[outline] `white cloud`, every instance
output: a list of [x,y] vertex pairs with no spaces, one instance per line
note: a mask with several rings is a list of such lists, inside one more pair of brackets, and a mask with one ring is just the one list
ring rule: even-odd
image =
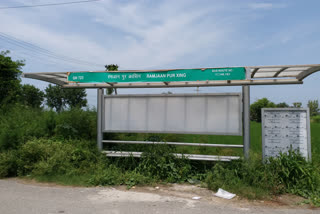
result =
[[[24,10],[20,13],[0,13],[0,20],[10,20],[10,22],[0,22],[2,31],[14,36],[34,43],[53,51],[76,58],[102,63],[117,63],[124,69],[158,68],[171,65],[187,56],[200,59],[206,58],[210,55],[221,54],[222,47],[230,38],[230,31],[237,28],[234,24],[219,18],[218,3],[210,6],[199,6],[197,2],[187,1],[180,2],[164,1],[151,6],[144,1],[124,3],[117,1],[103,1],[93,4],[82,4],[77,6],[75,10],[69,7],[58,7],[54,10],[47,8],[28,10]],[[99,27],[99,36],[104,39],[98,39],[83,28],[80,34],[77,27],[81,28],[81,21],[77,20],[77,16],[87,16],[87,21]],[[62,24],[66,20],[74,22],[74,26],[70,26]],[[56,22],[62,29],[52,28]],[[91,69],[87,66],[82,69]],[[92,28],[90,30],[97,30]]]
[[[223,19],[218,15],[221,5],[215,4],[209,6],[199,5],[198,2],[188,1],[178,2],[169,1],[158,2],[151,6],[142,1],[123,3],[111,0],[98,2],[94,4],[83,4],[76,7],[57,7],[37,8],[22,10],[3,11],[0,15],[0,20],[9,20],[0,24],[1,31],[26,41],[31,42],[54,52],[80,59],[100,63],[118,63],[121,69],[141,69],[170,67],[174,69],[176,61],[182,61],[188,65],[217,54],[223,54],[222,49],[226,50],[237,46],[232,40],[231,36],[236,27],[232,21]],[[66,66],[63,62],[35,56],[30,58],[33,53],[18,48],[14,53],[27,58],[27,65],[24,70],[28,72],[47,72],[71,70],[101,70],[105,68],[76,65]],[[95,91],[88,91],[90,104],[95,104]],[[43,89],[47,85],[38,81],[35,83]],[[83,22],[90,24],[83,27]]]
[[198,8],[193,3],[185,4],[175,4],[170,1],[157,5],[157,7],[151,8],[140,2],[131,3],[123,6],[114,2],[111,4],[105,4],[95,8],[89,8],[88,12],[93,16],[95,21],[102,24],[107,27],[111,27],[120,32],[124,32],[127,36],[125,38],[126,47],[118,51],[113,52],[118,58],[125,59],[122,63],[125,67],[145,68],[165,66],[191,54],[207,56],[199,50],[208,49],[213,49],[218,47],[224,45],[229,36],[230,29],[234,27],[233,25],[220,20],[218,15],[215,19],[212,15],[216,13],[215,7],[202,7]]
[[251,3],[250,5],[249,3],[249,8],[254,9],[272,9],[281,8],[285,8],[286,6],[285,4],[273,3]]
[[[104,0],[98,2],[68,6],[47,7],[10,10],[2,10],[0,14],[0,32],[4,32],[16,37],[36,44],[42,47],[64,55],[101,64],[116,63],[120,65],[120,69],[134,69],[192,67],[226,66],[250,64],[273,64],[286,60],[284,64],[311,63],[316,59],[316,47],[318,28],[313,27],[319,25],[316,12],[308,15],[314,4],[310,3],[303,8],[296,8],[293,3],[291,13],[302,10],[305,14],[303,19],[298,16],[292,16],[288,21],[288,14],[279,14],[279,18],[285,18],[280,22],[275,24],[269,12],[274,9],[288,8],[288,1],[262,0],[221,1],[217,0],[198,1],[194,0],[176,0],[148,1],[142,0],[128,1]],[[67,65],[61,61],[51,60],[45,57],[38,57],[34,54],[16,47],[14,54],[27,58],[27,65],[25,71],[32,72],[79,70],[101,70],[105,67],[100,67],[77,65]],[[1,0],[1,6],[25,4],[25,0]],[[90,105],[94,103],[95,97],[95,89],[89,92]],[[12,47],[0,39],[0,49]],[[32,0],[30,4],[41,4],[44,0]],[[261,96],[270,96],[259,91]],[[179,90],[184,93],[186,89]],[[41,84],[37,81],[37,87]],[[297,46],[296,51],[292,48]]]
[[[294,25],[290,26],[284,26],[282,30],[274,33],[270,33],[269,37],[263,40],[257,45],[254,48],[259,50],[264,49],[269,49],[284,46],[297,46],[301,44],[303,44],[303,46],[307,46],[306,39],[311,36],[317,34],[318,30],[317,28],[314,28],[314,26],[318,25],[318,20],[312,20],[307,23],[301,22],[303,23],[297,23],[297,21]],[[315,45],[317,43],[313,41],[311,45]]]
[[[61,32],[55,32],[43,26],[37,24],[31,23],[25,23],[22,19],[11,16],[6,16],[0,13],[0,19],[10,19],[10,22],[5,22],[1,24],[2,32],[32,43],[33,43],[50,50],[61,54],[66,56],[70,56],[84,60],[91,61],[95,61],[95,59],[99,59],[100,55],[105,55],[105,50],[93,41],[89,41],[87,38],[74,34],[68,34]],[[87,50],[94,49],[89,55]],[[25,53],[26,51],[31,55],[35,54],[24,50]]]

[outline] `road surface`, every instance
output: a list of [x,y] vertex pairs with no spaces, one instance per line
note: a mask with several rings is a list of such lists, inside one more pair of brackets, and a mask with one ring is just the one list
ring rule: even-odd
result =
[[[127,213],[133,214],[150,213],[162,213],[201,214],[210,213],[225,214],[238,213],[242,214],[261,213],[271,213],[275,214],[279,213],[294,214],[320,213],[320,209],[315,209],[296,207],[282,206],[260,202],[257,204],[243,200],[235,199],[229,200],[217,198],[208,190],[194,186],[184,185],[174,185],[169,188],[163,187],[150,187],[138,188],[127,190],[123,187],[112,188],[108,187],[84,188],[86,187],[67,187],[48,184],[42,184],[16,179],[0,180],[0,213],[5,214],[102,214],[106,213],[110,214]],[[192,200],[192,196],[200,196],[200,200]]]

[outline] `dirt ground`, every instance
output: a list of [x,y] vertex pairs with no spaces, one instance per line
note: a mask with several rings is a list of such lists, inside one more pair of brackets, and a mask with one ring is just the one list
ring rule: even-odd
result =
[[[276,196],[268,200],[250,200],[242,198],[238,196],[230,200],[225,199],[214,196],[214,192],[198,185],[184,184],[158,184],[160,185],[148,186],[135,186],[128,190],[126,186],[114,186],[110,188],[117,190],[128,192],[134,192],[149,193],[156,194],[162,196],[168,196],[182,198],[187,199],[191,199],[194,197],[201,197],[197,200],[204,201],[209,203],[228,204],[232,203],[233,205],[245,208],[246,207],[263,207],[283,209],[304,209],[317,210],[320,214],[320,209],[304,203],[305,198],[294,195],[289,194],[285,194],[280,196]],[[41,186],[48,187],[59,187],[72,188],[72,186],[66,186],[60,185],[53,183],[38,182],[34,180],[28,179],[13,178],[13,180],[19,183],[31,185]]]

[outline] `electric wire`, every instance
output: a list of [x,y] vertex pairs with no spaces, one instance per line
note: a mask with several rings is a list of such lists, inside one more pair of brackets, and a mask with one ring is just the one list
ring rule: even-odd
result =
[[21,50],[17,51],[11,48],[12,47],[9,42],[7,47],[5,44],[2,48],[3,50],[10,49],[11,49],[10,54],[10,55],[20,57],[18,58],[23,58],[24,61],[27,62],[29,57],[33,58],[31,59],[40,62],[40,64],[45,65],[52,67],[54,67],[59,70],[63,69],[64,70],[77,70],[78,68],[73,65],[57,63],[58,61],[55,59],[47,58],[43,56],[39,55],[41,56],[29,52],[29,53],[22,51]]
[[40,47],[31,43],[23,41],[7,34],[3,33],[0,32],[0,38],[1,36],[4,40],[13,42],[14,43],[21,45],[33,51],[37,51],[47,55],[53,56],[54,58],[58,58],[63,60],[66,61],[66,60],[70,61],[87,65],[92,65],[101,67],[102,65],[82,60],[74,59],[76,58],[68,57],[63,55],[57,54],[53,52],[46,49]]
[[24,8],[41,7],[55,6],[64,5],[73,4],[86,3],[100,1],[102,0],[85,0],[83,1],[77,1],[69,2],[53,3],[42,4],[34,5],[28,5],[12,6],[4,7],[0,7],[0,10],[9,9],[17,9]]
[[48,57],[63,61],[74,64],[80,64],[88,66],[95,66],[99,67],[104,66],[99,64],[88,62],[83,60],[79,60],[74,58],[61,55],[55,53],[49,50],[42,48],[31,43],[27,42],[24,41],[11,36],[0,32],[0,39],[6,42],[22,48],[37,54],[44,55]]
[[5,39],[1,38],[1,34],[0,36],[0,40],[2,40],[12,45],[17,46],[25,50],[30,51],[32,51],[28,54],[35,56],[41,57],[45,56],[49,58],[49,59],[51,58],[73,64],[79,64],[81,63],[77,63],[70,61],[62,59],[52,56],[44,54],[41,53],[39,54],[41,55],[35,55],[40,53],[38,53],[39,52],[35,52],[35,51],[20,44],[13,41],[9,41]]

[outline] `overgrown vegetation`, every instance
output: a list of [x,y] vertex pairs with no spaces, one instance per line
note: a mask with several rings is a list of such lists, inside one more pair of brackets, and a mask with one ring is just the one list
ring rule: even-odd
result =
[[[20,104],[1,109],[0,128],[0,177],[6,177],[19,176],[32,178],[42,181],[56,182],[62,184],[91,186],[102,185],[125,185],[129,188],[135,185],[143,185],[156,183],[181,182],[199,183],[213,190],[223,188],[240,196],[253,199],[260,198],[265,198],[284,193],[289,193],[303,196],[312,204],[319,206],[320,164],[320,136],[317,131],[320,127],[319,123],[311,123],[313,162],[309,163],[296,153],[282,154],[279,159],[270,159],[269,164],[263,164],[261,158],[261,123],[251,123],[252,135],[252,159],[249,163],[243,160],[224,163],[199,162],[176,158],[173,154],[177,152],[187,153],[241,155],[241,150],[233,149],[191,147],[185,146],[181,148],[167,145],[122,145],[117,147],[113,144],[113,149],[128,150],[138,150],[144,152],[141,159],[131,157],[127,158],[109,158],[97,151],[95,142],[96,124],[96,113],[94,109],[80,109],[76,108],[58,113],[54,111],[28,107]],[[158,141],[182,141],[208,143],[212,142],[221,143],[241,143],[241,137],[233,136],[212,136],[161,134],[113,134],[104,137],[115,139]]]
[[320,115],[316,115],[318,116],[315,116],[311,118],[312,122],[316,123],[320,123]]
[[[177,158],[174,153],[186,153],[232,155],[242,155],[241,150],[237,149],[182,146],[178,147],[166,145],[128,145],[110,144],[106,145],[107,149],[143,152],[141,158],[108,158],[97,150],[95,141],[96,137],[96,109],[84,109],[87,103],[85,90],[63,90],[58,86],[48,86],[44,93],[32,85],[21,85],[20,77],[23,61],[14,61],[8,56],[9,52],[0,52],[0,178],[17,176],[33,178],[40,181],[56,182],[61,184],[93,186],[100,185],[125,185],[129,188],[135,185],[142,185],[162,182],[167,183],[180,182],[199,183],[213,190],[222,188],[247,198],[267,198],[271,196],[286,193],[296,194],[306,198],[309,203],[320,206],[320,123],[318,101],[310,101],[308,104],[312,118],[311,130],[312,136],[312,162],[308,162],[300,156],[298,152],[291,151],[287,154],[281,154],[279,158],[271,158],[264,164],[261,159],[261,108],[268,107],[290,107],[285,103],[275,104],[265,98],[259,100],[251,105],[251,126],[251,160],[247,162],[243,159],[227,163],[191,161],[184,158]],[[159,134],[112,133],[106,134],[105,138],[123,140],[160,141],[211,143],[241,144],[243,139],[239,136],[226,136]],[[106,71],[118,71],[118,65],[106,65]],[[116,93],[116,89],[110,89],[108,94]],[[44,98],[49,109],[45,109],[43,105]],[[301,107],[301,103],[294,103],[293,107]]]
[[319,169],[295,152],[291,151],[287,154],[281,154],[279,158],[270,158],[267,164],[262,163],[261,159],[255,159],[248,162],[241,160],[228,163],[200,163],[177,158],[172,154],[173,148],[167,145],[153,145],[150,150],[145,151],[140,161],[134,158],[114,159],[108,158],[97,150],[94,141],[74,140],[67,140],[33,139],[15,149],[0,153],[0,177],[25,176],[42,181],[53,181],[58,183],[67,184],[92,186],[101,185],[125,185],[129,188],[135,185],[142,185],[163,182],[180,182],[201,183],[214,191],[221,188],[234,192],[243,197],[254,199],[259,198],[266,198],[270,196],[285,193],[297,194],[306,198],[315,205],[320,206],[320,176]]
[[65,109],[69,109],[85,107],[87,105],[86,94],[87,96],[85,89],[78,88],[72,89],[65,89],[58,85],[52,86],[54,85],[49,84],[47,88],[45,90],[45,94],[46,102],[47,106],[51,108],[57,110],[55,111],[60,112]]
[[19,145],[23,144],[29,140],[35,138],[46,138],[75,139],[80,139],[91,140],[96,138],[96,113],[95,109],[87,109],[85,110],[77,108],[61,112],[59,114],[51,110],[43,110],[18,104],[8,106],[5,108],[0,109],[0,151],[17,148]]
[[320,184],[319,186],[320,178],[319,170],[312,164],[308,162],[296,152],[291,151],[287,154],[282,154],[277,158],[270,158],[265,165],[260,161],[253,161],[249,162],[243,161],[235,161],[231,163],[217,163],[209,174],[206,180],[209,188],[215,190],[222,187],[238,193],[249,198],[260,198],[266,195],[276,195],[284,193],[290,193],[299,195],[310,199],[315,204],[319,204]]

